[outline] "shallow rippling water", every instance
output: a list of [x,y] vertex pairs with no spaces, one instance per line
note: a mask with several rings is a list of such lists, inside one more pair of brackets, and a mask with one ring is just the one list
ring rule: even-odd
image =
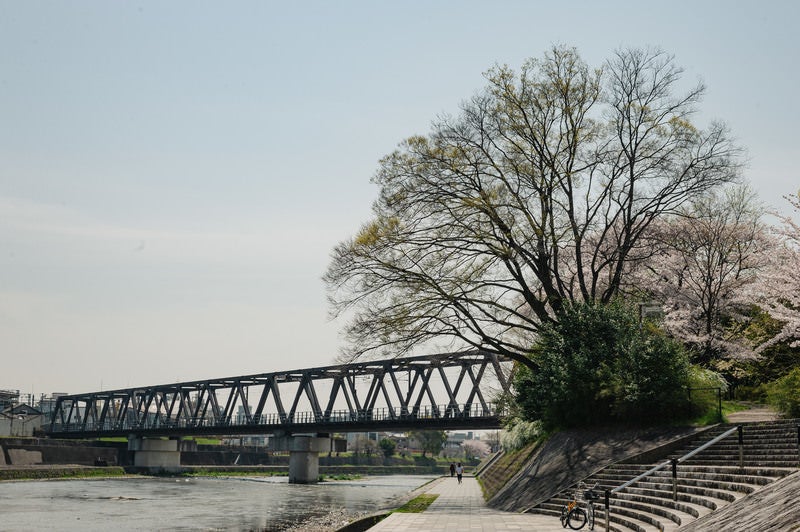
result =
[[88,480],[30,481],[0,483],[0,529],[4,531],[61,530],[111,531],[118,532],[146,530],[281,530],[310,518],[319,517],[331,512],[352,514],[370,512],[394,506],[398,498],[428,481],[433,477],[397,475],[365,478],[360,480],[328,482],[315,485],[289,485],[286,478],[136,478]]

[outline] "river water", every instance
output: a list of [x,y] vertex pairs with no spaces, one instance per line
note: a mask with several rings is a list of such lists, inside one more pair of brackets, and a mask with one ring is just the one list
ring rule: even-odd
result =
[[285,477],[219,478],[132,478],[113,479],[29,481],[0,483],[0,531],[38,531],[42,530],[81,531],[219,530],[223,531],[246,530],[265,531],[282,530],[293,524],[334,511],[370,512],[395,506],[398,498],[434,477],[397,475],[364,478],[359,480],[326,482],[314,485],[289,484]]

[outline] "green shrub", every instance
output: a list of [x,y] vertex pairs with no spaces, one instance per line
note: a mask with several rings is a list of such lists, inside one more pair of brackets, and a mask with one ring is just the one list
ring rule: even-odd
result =
[[390,458],[394,453],[396,448],[396,444],[392,439],[384,438],[379,441],[379,446],[383,453],[386,458]]
[[772,382],[767,385],[767,396],[768,402],[772,405],[780,412],[791,418],[800,417],[800,367],[797,367],[784,376]]
[[737,400],[758,402],[759,403],[763,403],[767,402],[767,392],[768,386],[764,384],[751,385],[753,386],[745,385],[740,385],[735,388],[735,397]]
[[560,314],[558,322],[544,327],[533,347],[531,356],[539,370],[534,372],[521,367],[515,376],[516,403],[523,417],[530,420],[541,419],[546,427],[574,427],[619,422],[648,422],[686,416],[690,407],[685,389],[689,381],[689,361],[680,344],[666,337],[661,331],[649,324],[640,325],[636,309],[621,303],[606,305],[575,304],[566,306]]
[[418,466],[437,466],[437,460],[432,457],[427,457],[419,455],[415,455],[413,458],[414,464]]
[[722,415],[720,402],[721,398],[727,395],[729,387],[725,377],[719,373],[696,365],[691,365],[689,373],[688,396],[691,403],[691,417],[700,424],[708,424],[722,421]]

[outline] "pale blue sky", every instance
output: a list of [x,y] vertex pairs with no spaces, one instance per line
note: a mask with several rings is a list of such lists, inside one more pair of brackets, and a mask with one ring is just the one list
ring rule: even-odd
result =
[[204,2],[0,1],[0,388],[21,389],[24,393],[76,392],[290,369],[331,363],[339,348],[341,323],[327,323],[323,275],[332,246],[354,233],[367,220],[376,190],[369,182],[379,159],[409,135],[426,132],[437,114],[450,112],[484,85],[482,73],[497,62],[518,66],[526,57],[539,56],[555,42],[576,46],[591,64],[598,65],[620,46],[660,45],[685,67],[687,84],[702,79],[709,88],[699,120],[724,119],[750,154],[747,176],[767,204],[780,207],[782,195],[800,188],[795,162],[798,120],[797,104],[800,2],[543,2],[525,1]]

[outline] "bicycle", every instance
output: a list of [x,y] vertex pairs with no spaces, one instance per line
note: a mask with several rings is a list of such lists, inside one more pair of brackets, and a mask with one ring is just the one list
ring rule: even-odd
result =
[[[599,495],[594,491],[598,484],[597,482],[592,486],[587,488],[586,484],[582,482],[578,484],[571,500],[562,508],[562,512],[560,518],[562,527],[577,530],[581,529],[589,522],[589,530],[594,530],[595,516],[594,501],[599,500]],[[579,499],[585,500],[588,511],[580,507]]]

